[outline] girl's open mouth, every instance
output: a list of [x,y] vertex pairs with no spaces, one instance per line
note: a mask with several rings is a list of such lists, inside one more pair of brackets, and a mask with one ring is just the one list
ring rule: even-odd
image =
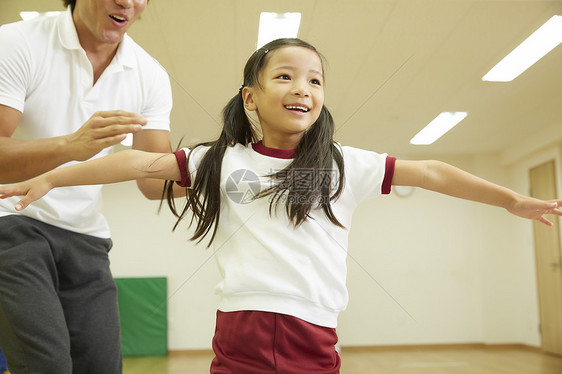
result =
[[285,108],[289,110],[295,111],[306,112],[310,111],[310,109],[304,106],[294,105],[286,105]]

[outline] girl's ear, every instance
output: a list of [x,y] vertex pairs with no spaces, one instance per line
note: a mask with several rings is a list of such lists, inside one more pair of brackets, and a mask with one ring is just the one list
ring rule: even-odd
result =
[[251,111],[255,111],[257,108],[257,106],[254,99],[254,88],[252,87],[245,86],[242,91],[242,95],[244,103],[244,107],[248,110]]

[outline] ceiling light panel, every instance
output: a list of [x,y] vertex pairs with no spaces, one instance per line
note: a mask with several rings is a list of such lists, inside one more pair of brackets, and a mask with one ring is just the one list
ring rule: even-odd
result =
[[301,18],[301,13],[295,12],[284,13],[262,12],[260,16],[258,39],[257,47],[258,49],[265,44],[273,40],[280,38],[293,38],[297,37]]
[[483,81],[506,82],[511,81],[522,73],[562,42],[562,16],[556,15],[551,18],[511,52],[487,73],[482,79]]
[[467,115],[467,112],[442,112],[415,136],[410,141],[411,144],[418,145],[428,145],[433,143],[442,136],[464,119]]

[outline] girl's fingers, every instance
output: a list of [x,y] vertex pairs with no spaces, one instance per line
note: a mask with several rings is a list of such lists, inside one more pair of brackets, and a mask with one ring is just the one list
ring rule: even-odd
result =
[[20,188],[16,185],[12,186],[4,186],[0,188],[0,199],[5,199],[10,197],[19,196],[25,196],[21,200],[16,203],[14,207],[16,211],[20,211],[24,209],[32,202],[36,200],[36,198],[33,198],[30,194],[30,189],[26,188]]
[[[14,207],[16,211],[20,211],[27,207],[30,204],[25,201],[25,198],[16,203]],[[16,196],[16,194],[14,194],[0,193],[0,199],[4,199],[9,197]]]
[[13,190],[7,186],[5,187],[3,187],[1,191],[0,189],[0,199],[3,199],[11,197],[16,195]]
[[542,217],[538,220],[542,223],[548,226],[553,226],[553,223],[549,220],[544,217]]
[[31,197],[29,193],[26,196],[16,203],[14,207],[16,211],[20,211],[24,209],[32,203],[32,202],[37,200],[37,198],[35,198]]

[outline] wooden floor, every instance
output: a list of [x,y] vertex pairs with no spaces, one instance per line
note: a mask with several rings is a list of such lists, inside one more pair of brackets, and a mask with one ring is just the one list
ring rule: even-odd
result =
[[[475,345],[455,345],[450,346],[416,347],[400,347],[344,348],[341,353],[342,363],[341,374],[562,374],[562,357],[545,354],[534,348],[516,345],[495,346]],[[209,374],[209,366],[213,356],[212,352],[202,351],[183,351],[181,352],[172,352],[166,357],[155,357],[125,358],[123,374]]]

